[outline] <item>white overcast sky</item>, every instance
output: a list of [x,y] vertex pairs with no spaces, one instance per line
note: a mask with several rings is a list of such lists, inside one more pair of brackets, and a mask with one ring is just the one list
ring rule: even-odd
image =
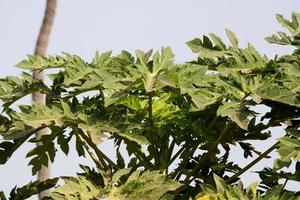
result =
[[[112,50],[116,54],[123,49],[131,51],[138,49],[147,50],[152,48],[157,50],[162,46],[171,46],[175,54],[177,62],[189,61],[195,57],[184,43],[189,40],[213,32],[225,38],[224,28],[228,28],[235,32],[244,46],[248,42],[253,43],[259,51],[272,57],[276,54],[290,53],[290,49],[267,44],[263,38],[282,29],[275,19],[275,14],[280,13],[289,18],[292,11],[300,12],[300,0],[186,0],[74,0],[58,0],[57,13],[48,49],[48,54],[60,54],[62,51],[77,54],[88,60],[92,58],[96,50],[103,51]],[[33,52],[45,7],[45,0],[0,0],[0,77],[11,75],[17,75],[20,71],[14,65]],[[8,193],[13,186],[25,184],[31,180],[31,169],[26,166],[29,160],[24,159],[25,154],[32,146],[26,145],[16,153],[6,165],[0,167],[0,189]],[[78,168],[78,162],[81,161],[72,150],[67,158],[59,152],[56,163],[53,167],[53,175],[73,175]],[[257,175],[247,174],[242,177],[246,184],[257,180]],[[256,143],[259,149],[264,150],[273,144],[274,140],[269,143]],[[273,162],[268,160],[256,168],[252,168],[251,172],[264,166],[271,166]],[[112,145],[103,145],[104,151],[109,153]],[[250,160],[239,159],[239,163],[246,165]],[[291,188],[300,190],[300,186],[291,183]],[[274,131],[275,137],[283,133],[278,130]],[[26,98],[22,103],[30,103],[30,98]]]

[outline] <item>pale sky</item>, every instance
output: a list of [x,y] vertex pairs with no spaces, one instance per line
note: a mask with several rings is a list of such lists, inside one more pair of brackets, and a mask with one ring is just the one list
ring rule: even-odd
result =
[[[184,43],[189,40],[211,32],[218,34],[226,41],[224,29],[228,28],[236,33],[242,45],[251,42],[260,52],[272,57],[276,54],[290,53],[291,49],[268,44],[264,41],[264,37],[268,36],[282,29],[275,19],[275,14],[280,13],[289,18],[292,11],[300,12],[300,0],[207,0],[125,0],[58,0],[57,12],[48,50],[48,54],[58,54],[65,52],[77,54],[87,60],[91,60],[96,50],[103,51],[112,50],[116,54],[124,49],[132,52],[136,49],[148,50],[152,48],[158,50],[162,46],[171,46],[175,54],[177,62],[189,61],[196,57]],[[14,65],[33,52],[45,7],[45,0],[0,0],[0,77],[19,74],[20,72]],[[6,165],[0,167],[0,190],[4,190],[6,194],[17,184],[22,185],[32,180],[30,167],[26,167],[29,160],[24,158],[29,149],[34,146],[28,144],[19,150]],[[78,167],[78,163],[82,161],[90,163],[89,159],[79,159],[72,147],[69,156],[65,157],[60,151],[57,155],[56,162],[53,166],[53,175],[74,175]],[[248,173],[243,176],[243,181],[247,184],[257,180],[257,175]],[[269,142],[259,142],[255,145],[263,151],[273,144],[274,139]],[[249,171],[254,171],[266,166],[272,166],[272,160],[267,160]],[[112,144],[103,144],[103,150],[109,153]],[[245,165],[252,160],[238,159],[239,164]],[[289,187],[300,190],[300,186],[290,182]],[[234,153],[231,159],[235,160],[236,156],[242,156],[241,151]],[[282,130],[274,130],[275,138],[282,134]],[[20,103],[30,103],[29,97]]]

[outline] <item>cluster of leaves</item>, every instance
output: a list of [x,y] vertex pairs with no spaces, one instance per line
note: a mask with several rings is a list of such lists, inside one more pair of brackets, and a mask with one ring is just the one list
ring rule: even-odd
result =
[[243,185],[240,181],[238,184],[232,186],[228,186],[224,180],[219,177],[215,175],[214,178],[216,184],[216,188],[212,187],[209,185],[203,185],[202,187],[202,191],[201,193],[197,195],[196,200],[252,200],[268,200],[272,199],[277,200],[295,200],[299,199],[295,193],[295,192],[288,191],[284,191],[282,187],[277,185],[273,187],[264,194],[264,196],[261,196],[256,183],[251,184],[248,188],[244,189]]
[[[30,151],[26,157],[32,157],[31,162],[33,175],[50,160],[54,163],[57,146],[67,155],[69,151],[69,143],[74,137],[79,157],[89,155],[95,163],[97,171],[82,166],[84,172],[76,177],[62,177],[64,184],[56,188],[48,199],[98,199],[106,196],[114,200],[139,199],[258,199],[269,199],[274,196],[278,199],[289,199],[291,193],[285,190],[285,186],[275,187],[280,179],[300,181],[299,170],[292,175],[282,171],[282,167],[290,167],[292,161],[296,162],[296,168],[299,169],[300,155],[300,53],[299,49],[300,27],[300,14],[292,13],[292,22],[278,15],[277,20],[290,31],[290,35],[281,32],[266,39],[272,43],[295,46],[295,50],[292,54],[270,59],[260,53],[250,44],[245,48],[239,47],[238,40],[233,32],[225,30],[231,44],[227,45],[217,36],[211,33],[201,39],[197,38],[186,43],[198,56],[197,60],[180,64],[174,64],[174,56],[170,48],[162,48],[160,52],[144,52],[137,49],[135,57],[125,50],[115,57],[111,52],[97,53],[91,62],[86,62],[76,55],[64,54],[60,56],[32,56],[16,65],[24,70],[35,71],[57,68],[58,72],[48,76],[53,81],[48,85],[34,80],[25,72],[19,77],[7,77],[0,80],[0,99],[4,102],[3,111],[0,117],[0,133],[4,140],[0,144],[0,164],[6,163],[16,149],[26,141],[41,144]],[[241,184],[234,185],[240,175],[262,159],[267,157],[269,152],[276,149],[281,157],[276,160],[272,169],[265,169],[258,172],[262,180],[259,191],[255,185],[245,190]],[[270,128],[284,125],[287,134],[265,152],[261,153],[252,146],[253,140],[267,140],[271,135]],[[244,168],[228,160],[232,145],[240,145],[246,158],[256,153],[259,157]],[[13,105],[17,100],[34,92],[40,92],[46,95],[46,105]],[[43,183],[32,183],[20,189],[14,189],[12,195],[22,196],[27,187],[31,194],[42,191],[33,187],[46,189],[53,186],[54,180]],[[115,141],[116,159],[110,158],[104,154],[98,146],[102,141],[107,139]],[[34,133],[43,128],[50,128],[50,135],[35,138]],[[271,111],[261,114],[254,111],[256,106],[268,106]],[[119,151],[122,144],[126,147],[130,160],[124,161],[124,152]],[[291,198],[298,198],[299,194],[295,193]],[[37,187],[36,184],[43,184],[43,187]],[[175,169],[171,167],[177,161]]]

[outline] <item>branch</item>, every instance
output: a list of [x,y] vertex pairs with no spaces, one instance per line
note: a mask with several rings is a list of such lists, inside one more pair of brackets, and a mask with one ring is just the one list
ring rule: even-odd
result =
[[226,183],[230,183],[232,182],[242,174],[248,170],[264,158],[270,153],[278,146],[279,142],[276,142],[276,143],[264,152],[258,157],[246,166],[238,171],[238,172],[226,180]]

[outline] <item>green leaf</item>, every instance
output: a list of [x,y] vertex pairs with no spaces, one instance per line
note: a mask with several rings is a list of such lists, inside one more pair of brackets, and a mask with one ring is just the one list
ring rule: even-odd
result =
[[288,29],[289,32],[294,33],[297,29],[299,27],[299,23],[296,18],[293,17],[293,21],[290,21],[284,18],[283,15],[277,14],[276,15],[277,20],[284,28]]
[[64,117],[64,114],[62,110],[55,106],[53,106],[50,108],[47,106],[38,104],[34,104],[32,108],[32,112],[30,113],[17,113],[18,118],[27,124],[27,125],[32,127],[35,128],[39,128],[43,126],[48,126],[52,124],[56,125],[57,126],[62,126],[63,124],[62,118]]
[[48,69],[53,68],[63,68],[67,60],[63,57],[59,56],[52,56],[34,55],[28,55],[28,56],[27,60],[24,60],[17,64],[16,66],[23,69],[28,69],[33,71],[38,70]]
[[295,137],[296,138],[300,138],[300,130],[295,128],[288,128],[286,129],[285,129],[287,133],[291,136]]
[[221,50],[226,50],[226,46],[218,36],[213,33],[209,33],[209,35],[212,40],[215,44],[216,49]]
[[216,87],[217,82],[219,82],[218,77],[214,74],[207,74],[207,67],[199,65],[191,64],[186,64],[182,65],[178,65],[176,69],[177,71],[177,76],[176,78],[178,82],[178,86],[182,94],[186,94],[190,96],[193,103],[191,110],[195,111],[202,110],[211,105],[215,103],[219,100],[221,100],[221,96],[223,95],[223,88],[219,87]]
[[[47,179],[47,180],[42,182],[38,181],[31,182],[19,188],[15,187],[10,193],[10,198],[8,199],[19,200],[23,200],[28,198],[34,195],[38,194],[43,191],[47,190],[54,187],[57,184],[58,178],[54,178],[52,179]],[[2,198],[0,194],[1,200]]]
[[117,165],[121,168],[125,168],[125,161],[119,149],[119,146],[116,151]]
[[282,15],[278,14],[276,16],[278,22],[291,33],[291,35],[287,35],[286,33],[280,31],[278,32],[278,36],[273,34],[272,36],[266,38],[266,39],[269,43],[273,43],[281,45],[292,45],[299,49],[300,45],[300,25],[299,27],[300,21],[300,14],[298,13],[293,12],[292,15],[291,20],[285,19]]
[[[159,200],[166,192],[175,190],[181,186],[181,184],[171,179],[167,179],[166,175],[161,174],[159,171],[147,171],[142,173],[138,170],[131,174],[125,183],[119,186],[117,185],[113,185],[109,193],[109,200],[126,200],[128,199],[133,200],[148,199],[155,200]],[[117,176],[120,177],[120,175]],[[114,177],[113,178],[115,181]]]
[[150,51],[146,52],[146,53],[140,50],[136,50],[135,52],[138,59],[140,63],[145,69],[144,73],[145,72],[148,71],[147,65],[147,61],[148,62],[150,57],[152,54],[152,48]]
[[172,61],[174,57],[173,53],[169,47],[165,47],[167,48],[162,48],[161,53],[157,52],[153,55],[153,66],[151,70],[148,69],[147,62],[149,58],[148,55],[140,51],[136,51],[138,57],[141,64],[137,64],[140,73],[141,73],[143,77],[144,87],[147,93],[148,92],[152,92],[153,90],[154,85],[158,76],[167,68],[173,63]]
[[267,193],[263,196],[262,200],[268,200],[272,199],[277,200],[299,200],[300,196],[294,193],[295,192],[286,191],[282,191],[282,186],[280,185],[276,186],[275,186],[270,189],[265,192]]
[[93,69],[86,64],[80,57],[74,56],[74,60],[73,58],[72,62],[68,62],[66,65],[65,71],[63,72],[64,74],[64,79],[63,84],[66,86],[70,86],[74,84],[81,84],[78,82],[89,74],[93,72]]
[[214,177],[218,190],[216,191],[208,185],[201,185],[203,192],[197,195],[196,200],[251,200],[299,200],[299,195],[294,192],[287,191],[283,189],[281,185],[277,185],[271,188],[268,188],[266,192],[264,192],[257,190],[256,183],[252,184],[247,188],[243,188],[243,186],[240,182],[234,185],[225,185],[224,180],[215,176]]
[[86,179],[95,184],[95,185],[101,187],[99,188],[103,188],[105,185],[104,186],[104,181],[102,176],[101,173],[100,173],[93,168],[91,168],[88,166],[80,164],[80,168],[85,172],[81,173],[77,173],[77,175],[86,177]]
[[43,166],[47,167],[49,163],[49,159],[53,164],[55,158],[56,152],[56,150],[54,142],[55,135],[54,133],[50,135],[43,135],[40,137],[36,137],[30,140],[30,142],[38,143],[37,142],[43,144],[35,147],[35,148],[31,150],[27,153],[26,157],[33,157],[28,164],[33,166],[32,169],[32,174],[35,175],[42,167]]
[[78,156],[81,156],[85,157],[85,151],[83,145],[81,141],[77,136],[76,138],[76,145],[75,143],[77,154],[78,152]]
[[235,34],[235,33],[228,29],[225,29],[227,36],[229,39],[231,43],[234,48],[238,48],[238,44],[239,42]]
[[217,191],[220,193],[224,193],[226,190],[227,189],[225,181],[216,175],[214,173],[214,179],[216,186]]
[[162,47],[161,52],[161,54],[160,55],[157,51],[153,56],[153,72],[154,74],[158,74],[161,71],[165,69],[171,65],[173,64],[173,62],[174,56],[170,47]]
[[114,103],[119,104],[126,106],[126,107],[135,111],[137,111],[145,109],[147,105],[147,101],[146,100],[142,100],[137,96],[136,96],[130,95],[132,96],[128,96],[119,100],[120,101],[118,101]]
[[170,100],[171,96],[167,94],[165,94],[156,99],[153,101],[152,110],[153,114],[154,122],[157,126],[160,126],[168,124],[173,121],[174,122],[178,121],[179,120],[184,117],[180,111],[179,107],[170,103]]
[[101,54],[97,51],[93,60],[92,63],[94,65],[98,68],[105,67],[111,60],[112,51],[105,52]]
[[51,132],[52,134],[56,134],[57,135],[56,140],[57,138],[57,143],[60,147],[61,151],[62,150],[67,156],[69,152],[69,143],[73,135],[73,133],[71,132],[67,134],[67,136],[63,133],[65,133],[65,129],[59,127],[53,126],[51,128],[50,126]]
[[78,128],[79,128],[87,132],[90,136],[94,144],[100,144],[105,137],[105,132],[108,133],[112,134],[116,132],[120,132],[115,128],[113,127],[108,124],[103,123],[99,122],[98,122],[94,124],[84,124],[82,123],[78,124]]
[[273,83],[267,83],[258,88],[257,94],[263,99],[266,99],[275,101],[290,105],[300,107],[300,103],[299,94],[296,92],[294,92],[290,89],[283,86],[279,84]]
[[15,140],[11,142],[12,141],[2,141],[0,144],[0,164],[5,164],[16,150],[27,140],[29,136],[26,136]]
[[241,102],[232,101],[228,102],[223,102],[223,104],[219,106],[218,110],[217,111],[217,115],[220,116],[224,117],[228,117],[233,121],[239,126],[245,130],[247,131],[250,120],[254,117],[253,115],[253,111],[251,111],[249,110],[250,102]]
[[[201,39],[197,38],[187,42],[186,43],[191,49],[194,53],[199,53],[199,57],[208,58],[213,58],[225,56],[224,51],[220,50],[220,48],[216,49],[218,48],[212,46],[212,42],[210,40],[207,36],[203,36],[203,43]],[[222,50],[222,46],[221,44],[221,48]]]
[[129,176],[132,169],[133,168],[122,168],[124,169],[119,169],[119,170],[115,172],[111,180],[110,185],[111,187],[118,186],[121,181],[121,178],[125,176],[129,177],[127,176]]
[[12,104],[18,100],[29,94],[36,92],[46,93],[50,91],[49,90],[47,86],[40,80],[33,80],[31,76],[32,75],[26,74],[28,73],[23,72],[21,76],[22,77],[9,76],[0,80],[0,98],[4,103],[3,108],[6,109]]
[[103,189],[97,186],[92,182],[85,177],[83,176],[78,176],[78,178],[70,177],[65,177],[61,178],[63,179],[65,183],[61,186],[57,188],[50,194],[50,198],[54,200],[64,200],[68,199],[73,200],[78,199],[82,200],[86,200],[95,199],[101,197],[103,193]]
[[61,150],[66,154],[64,155],[68,155],[69,151],[69,146],[68,144],[72,136],[71,134],[69,137],[64,136],[66,135],[60,134],[57,138],[57,144],[60,145]]
[[297,139],[292,138],[288,137],[283,137],[279,139],[279,148],[277,151],[280,156],[280,160],[276,160],[274,164],[276,168],[280,168],[284,166],[288,166],[290,165],[292,160],[296,160],[296,161],[300,162],[300,141]]
[[20,138],[25,137],[32,134],[36,129],[29,126],[22,121],[16,120],[11,123],[9,128],[2,132],[1,130],[0,136],[1,135],[2,135],[4,139],[9,140],[15,140]]
[[279,32],[278,33],[280,37],[278,37],[278,36],[274,34],[271,36],[265,38],[266,41],[270,43],[282,45],[291,45],[292,43],[292,38],[289,36],[285,34],[287,33]]
[[148,140],[145,136],[136,134],[133,132],[125,132],[127,133],[118,132],[117,134],[120,136],[129,140],[137,143],[138,144],[150,144]]
[[0,191],[0,199],[3,200],[7,200],[7,199],[4,194],[3,191]]
[[75,117],[74,116],[69,105],[61,100],[60,101],[60,102],[62,106],[64,115],[66,115],[64,116],[71,119]]

